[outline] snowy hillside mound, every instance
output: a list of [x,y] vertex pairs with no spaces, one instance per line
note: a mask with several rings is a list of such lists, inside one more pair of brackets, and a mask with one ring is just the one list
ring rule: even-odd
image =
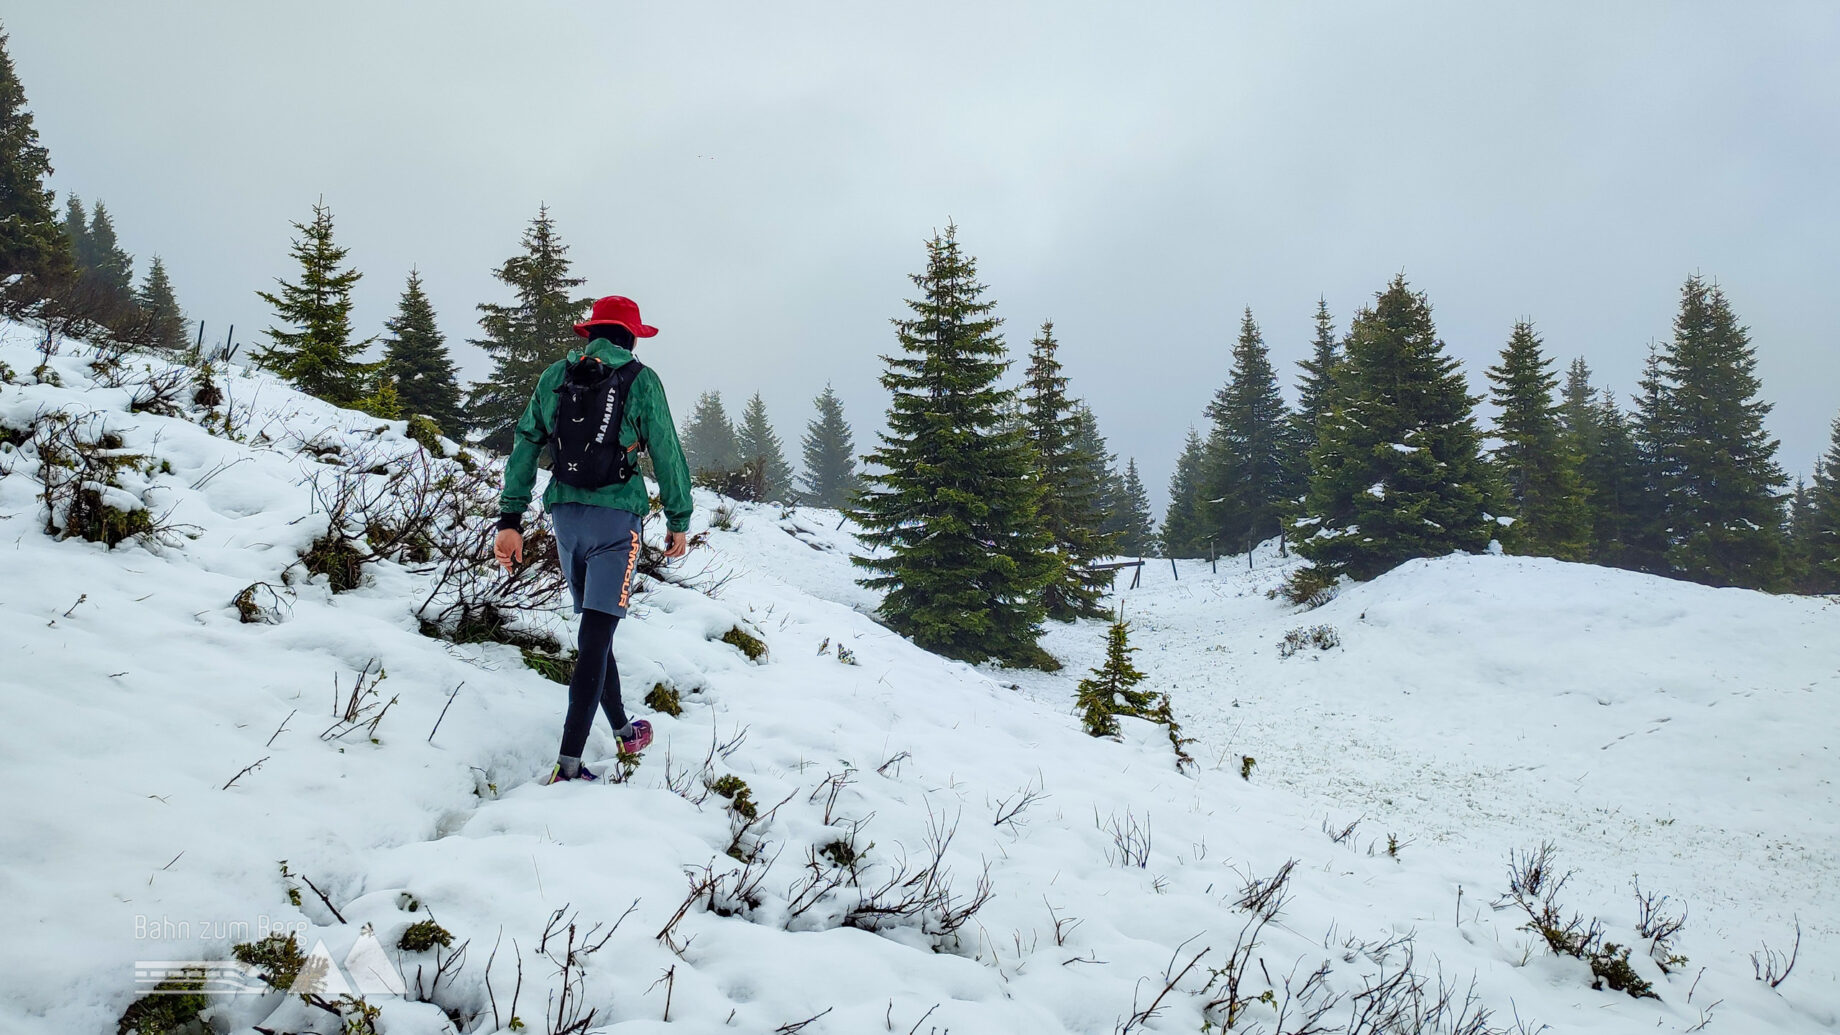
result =
[[[191,372],[162,406],[147,402],[167,368],[98,372],[74,349],[38,377],[28,330],[10,326],[0,347],[0,624],[0,763],[13,793],[0,804],[0,1031],[105,1032],[161,979],[202,967],[212,980],[205,1016],[216,1031],[1002,1033],[1107,1032],[1815,1032],[1836,1026],[1832,796],[1836,617],[1826,602],[1723,593],[1580,567],[1474,557],[1415,564],[1305,614],[1266,596],[1285,566],[1147,568],[1140,589],[1120,592],[1152,684],[1171,693],[1202,765],[1182,774],[1161,729],[1131,724],[1121,742],[1085,736],[1070,702],[1104,639],[1102,623],[1055,628],[1045,644],[1069,665],[1053,676],[974,668],[922,652],[869,619],[876,597],[853,583],[851,529],[834,513],[699,500],[692,531],[708,537],[686,562],[646,577],[615,642],[628,703],[659,731],[636,767],[622,765],[603,723],[590,742],[591,764],[625,777],[617,786],[536,784],[554,755],[566,690],[543,674],[571,624],[553,605],[462,636],[451,603],[508,598],[491,571],[441,559],[483,535],[487,513],[445,514],[413,538],[400,534],[404,490],[467,483],[456,445],[302,396],[262,376],[221,369],[201,402]],[[1659,998],[1594,988],[1590,963],[1551,952],[1506,895],[1508,855],[1548,839],[1579,872],[1555,900],[1630,952],[1626,971]],[[1689,903],[1687,926],[1652,955],[1625,881],[1638,869],[1645,887]],[[1748,955],[1762,939],[1786,954],[1798,911],[1805,935],[1795,972],[1777,989],[1753,979]]]

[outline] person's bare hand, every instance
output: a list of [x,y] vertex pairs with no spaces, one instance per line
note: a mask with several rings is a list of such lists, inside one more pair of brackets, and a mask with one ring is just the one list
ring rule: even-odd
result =
[[688,550],[688,538],[686,533],[672,531],[667,534],[664,557],[668,559],[674,559],[684,557]]
[[494,545],[494,558],[509,573],[513,571],[514,564],[523,564],[523,538],[520,531],[513,529],[501,529],[497,534]]

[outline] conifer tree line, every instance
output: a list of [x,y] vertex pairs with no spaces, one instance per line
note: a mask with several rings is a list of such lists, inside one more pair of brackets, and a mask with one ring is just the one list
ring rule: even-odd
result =
[[1790,493],[1763,422],[1771,406],[1762,400],[1754,347],[1721,287],[1695,274],[1684,283],[1671,337],[1654,345],[1627,410],[1579,357],[1560,374],[1533,321],[1516,321],[1486,377],[1496,416],[1487,448],[1464,373],[1437,336],[1429,300],[1399,276],[1356,313],[1339,340],[1326,302],[1318,302],[1311,355],[1300,363],[1295,411],[1283,402],[1259,327],[1248,310],[1231,351],[1228,379],[1205,410],[1207,434],[1191,428],[1173,474],[1160,539],[1172,557],[1236,553],[1279,534],[1312,563],[1297,583],[1306,591],[1342,576],[1369,579],[1410,558],[1479,551],[1496,541],[1509,553],[1590,562],[1724,586],[1809,592],[1840,592],[1840,508],[1833,504],[1840,438],[1817,465],[1814,480]]
[[[1485,435],[1466,376],[1437,335],[1429,300],[1398,276],[1338,329],[1325,300],[1317,304],[1309,358],[1298,364],[1294,408],[1286,403],[1261,325],[1250,311],[1220,333],[1226,377],[1182,445],[1161,523],[1153,521],[1134,458],[1122,467],[1061,369],[1054,326],[1043,323],[1018,384],[1004,382],[1010,358],[970,259],[951,230],[933,239],[883,384],[896,394],[889,435],[862,457],[834,392],[826,385],[800,440],[802,470],[796,472],[757,392],[732,421],[718,392],[705,393],[685,420],[682,437],[700,482],[751,498],[853,508],[894,555],[931,519],[989,558],[960,572],[993,603],[961,638],[964,654],[1028,660],[1035,621],[1096,615],[1101,560],[1112,555],[1236,553],[1273,537],[1298,549],[1317,579],[1370,577],[1410,558],[1500,544],[1509,553],[1578,560],[1727,586],[1833,592],[1840,587],[1840,429],[1808,481],[1789,486],[1767,431],[1754,345],[1721,287],[1697,274],[1684,283],[1672,332],[1654,346],[1631,396],[1597,383],[1581,358],[1563,370],[1532,320],[1508,327],[1499,361],[1486,370],[1487,397],[1499,415]],[[549,211],[540,207],[512,255],[493,271],[504,295],[477,306],[478,346],[493,360],[490,377],[464,387],[419,271],[407,270],[395,313],[373,332],[353,324],[352,289],[363,277],[336,236],[332,211],[322,202],[292,228],[291,273],[260,294],[276,317],[256,358],[305,391],[386,417],[426,415],[448,433],[504,449],[538,373],[579,341],[571,329],[591,305]],[[44,184],[53,169],[0,33],[0,311],[62,333],[157,349],[183,349],[188,325],[166,265],[154,254],[138,272],[105,201],[56,196]],[[966,428],[942,429],[938,414],[903,400],[921,392],[967,395]],[[916,482],[888,462],[931,464]],[[866,567],[899,582],[884,555]],[[986,483],[995,500],[957,498]]]
[[68,334],[128,346],[176,351],[188,345],[186,321],[164,263],[157,254],[151,257],[138,285],[134,279],[134,258],[121,246],[111,214],[101,200],[88,207],[75,194],[66,197],[61,218],[55,210],[55,198],[44,182],[53,171],[48,150],[40,142],[25,92],[7,50],[8,36],[0,31],[0,313],[13,318],[34,318],[45,324],[48,335]]

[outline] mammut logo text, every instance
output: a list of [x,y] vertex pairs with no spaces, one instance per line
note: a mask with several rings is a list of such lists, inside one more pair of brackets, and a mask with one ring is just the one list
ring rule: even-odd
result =
[[606,394],[606,401],[600,426],[595,437],[596,444],[607,444],[609,430],[614,420],[615,411],[618,400],[617,390],[611,385]]

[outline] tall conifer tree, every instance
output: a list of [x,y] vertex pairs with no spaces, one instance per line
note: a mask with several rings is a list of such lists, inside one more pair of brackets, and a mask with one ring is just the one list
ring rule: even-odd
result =
[[1117,550],[1117,537],[1121,535],[1128,521],[1128,501],[1123,476],[1117,466],[1117,455],[1110,451],[1108,443],[1099,428],[1097,416],[1083,400],[1075,405],[1076,428],[1075,447],[1090,458],[1090,482],[1096,486],[1095,505],[1100,518],[1097,531],[1108,539],[1107,557]]
[[90,213],[90,223],[85,235],[83,252],[79,257],[82,262],[124,307],[132,301],[132,270],[133,258],[120,247],[112,219],[102,201],[97,201]]
[[1093,594],[1091,606],[1079,612],[1082,617],[1101,617],[1110,613],[1097,602],[1112,579],[1109,573],[1092,572],[1089,567],[1095,562],[1116,555],[1122,524],[1119,514],[1123,506],[1122,480],[1114,468],[1116,456],[1110,452],[1093,410],[1082,401],[1073,406],[1073,434],[1070,451],[1076,460],[1066,492],[1075,505],[1067,509],[1072,516],[1084,511],[1086,519],[1073,521],[1073,531],[1062,548],[1062,558],[1076,570],[1071,584],[1081,587],[1081,595]]
[[[1323,414],[1333,402],[1334,373],[1342,355],[1335,336],[1333,319],[1326,306],[1326,299],[1320,299],[1314,318],[1315,329],[1311,358],[1297,362],[1303,373],[1298,382],[1299,402],[1294,418],[1297,448],[1303,456],[1316,444],[1318,427]],[[1300,468],[1300,475],[1308,474]]]
[[1191,427],[1171,478],[1169,489],[1170,498],[1159,539],[1164,555],[1174,558],[1192,558],[1206,555],[1205,539],[1208,534],[1201,493],[1201,482],[1206,454],[1206,448],[1198,432]]
[[1140,557],[1154,553],[1157,548],[1156,533],[1146,489],[1141,480],[1134,458],[1130,458],[1123,477],[1124,515],[1123,527],[1120,532],[1117,549],[1120,554]]
[[1667,507],[1668,486],[1677,479],[1666,469],[1675,453],[1668,441],[1672,432],[1667,413],[1667,390],[1662,373],[1660,347],[1651,340],[1635,396],[1630,431],[1636,447],[1637,489],[1627,508],[1622,541],[1623,567],[1652,574],[1672,575]]
[[1031,343],[1030,360],[1023,379],[1022,423],[1034,457],[1034,477],[1042,489],[1038,519],[1050,538],[1059,569],[1042,594],[1048,617],[1059,622],[1106,614],[1098,602],[1110,577],[1089,570],[1090,562],[1109,553],[1110,542],[1100,531],[1106,517],[1103,496],[1106,486],[1102,440],[1096,444],[1097,420],[1084,420],[1069,396],[1051,320],[1045,322]]
[[1495,533],[1485,511],[1493,487],[1481,456],[1471,397],[1460,368],[1437,337],[1428,300],[1398,275],[1352,326],[1343,367],[1337,378],[1338,403],[1325,417],[1319,442],[1311,455],[1312,473],[1304,517],[1297,522],[1299,550],[1319,572],[1367,580],[1407,559],[1483,549]]
[[571,277],[567,246],[562,243],[546,206],[542,206],[521,237],[523,251],[494,270],[494,276],[514,292],[515,300],[510,306],[483,302],[478,307],[483,338],[471,341],[493,358],[493,372],[486,381],[474,384],[468,398],[466,418],[474,429],[482,433],[484,446],[508,452],[515,427],[542,372],[581,342],[572,326],[584,318],[593,299],[574,295],[586,278]]
[[1572,560],[1585,560],[1590,548],[1590,514],[1578,471],[1580,458],[1563,429],[1561,410],[1553,395],[1558,382],[1531,322],[1517,321],[1498,364],[1485,372],[1494,385],[1493,400],[1500,410],[1496,432],[1502,444],[1493,452],[1506,480],[1507,497],[1514,507],[1514,522],[1502,535],[1504,542],[1513,552]]
[[262,291],[257,294],[274,308],[279,322],[295,325],[296,331],[273,327],[267,332],[273,344],[258,350],[253,358],[303,391],[341,406],[353,406],[365,397],[374,366],[358,359],[371,340],[352,342],[351,291],[362,275],[355,269],[340,268],[349,250],[334,243],[332,213],[322,202],[314,205],[314,218],[309,224],[292,223],[301,236],[293,242],[290,254],[300,265],[300,278],[296,284],[277,278],[280,294]]
[[1811,592],[1840,593],[1840,416],[1833,422],[1830,448],[1816,467],[1809,493],[1809,526],[1804,549],[1807,557],[1808,587]]
[[385,341],[383,372],[394,384],[402,412],[429,417],[447,436],[459,438],[461,430],[461,402],[455,366],[417,269],[411,269],[399,300],[397,314],[384,324],[389,334]]
[[1649,446],[1659,460],[1658,471],[1664,496],[1670,567],[1684,577],[1712,585],[1773,588],[1781,578],[1781,486],[1787,481],[1775,458],[1777,445],[1762,425],[1772,406],[1760,399],[1754,349],[1720,288],[1695,275],[1683,287],[1673,338],[1659,356],[1660,432]]
[[1631,544],[1638,538],[1638,525],[1645,503],[1650,497],[1644,481],[1640,452],[1628,420],[1607,388],[1601,393],[1583,430],[1580,476],[1587,493],[1592,524],[1590,561],[1599,564],[1638,570],[1640,562]]
[[926,271],[912,277],[920,296],[907,302],[912,316],[895,320],[900,353],[886,357],[882,383],[893,395],[886,432],[868,459],[875,467],[853,513],[875,555],[851,558],[871,575],[862,584],[886,593],[879,613],[892,628],[926,649],[975,663],[992,659],[1005,663],[1059,667],[1037,644],[1044,609],[1040,600],[1058,565],[1037,514],[1041,491],[1033,475],[1034,461],[1028,438],[1006,416],[1014,395],[999,384],[1008,364],[1005,346],[972,259],[958,244],[955,226],[928,242]]
[[1591,381],[1591,371],[1583,356],[1578,356],[1568,366],[1566,378],[1561,393],[1559,416],[1562,432],[1570,438],[1575,450],[1582,455],[1590,426],[1595,418],[1597,393]]
[[737,430],[737,444],[742,462],[756,465],[760,475],[763,500],[788,503],[793,497],[793,471],[784,456],[783,446],[768,417],[762,397],[757,391],[745,406],[741,424]]
[[1300,488],[1295,431],[1259,328],[1248,307],[1243,315],[1228,384],[1218,391],[1207,412],[1213,426],[1208,442],[1202,485],[1210,534],[1221,553],[1237,553],[1282,532],[1281,516]]
[[859,485],[852,431],[844,417],[842,405],[829,383],[813,402],[818,415],[808,422],[806,432],[802,439],[803,471],[800,477],[805,502],[812,506],[841,510],[848,506]]
[[0,31],[0,279],[9,312],[46,296],[70,270],[70,251],[56,220],[53,195],[43,183],[52,172],[47,148],[41,146],[22,83],[17,76],[7,48],[8,37]]
[[145,345],[169,352],[178,352],[190,344],[185,317],[176,299],[172,285],[161,258],[156,254],[151,259],[147,273],[135,296],[135,302],[140,314],[140,338]]
[[699,396],[679,435],[688,467],[699,482],[707,484],[719,483],[729,474],[739,469],[742,461],[737,432],[726,412],[719,391],[707,391]]

